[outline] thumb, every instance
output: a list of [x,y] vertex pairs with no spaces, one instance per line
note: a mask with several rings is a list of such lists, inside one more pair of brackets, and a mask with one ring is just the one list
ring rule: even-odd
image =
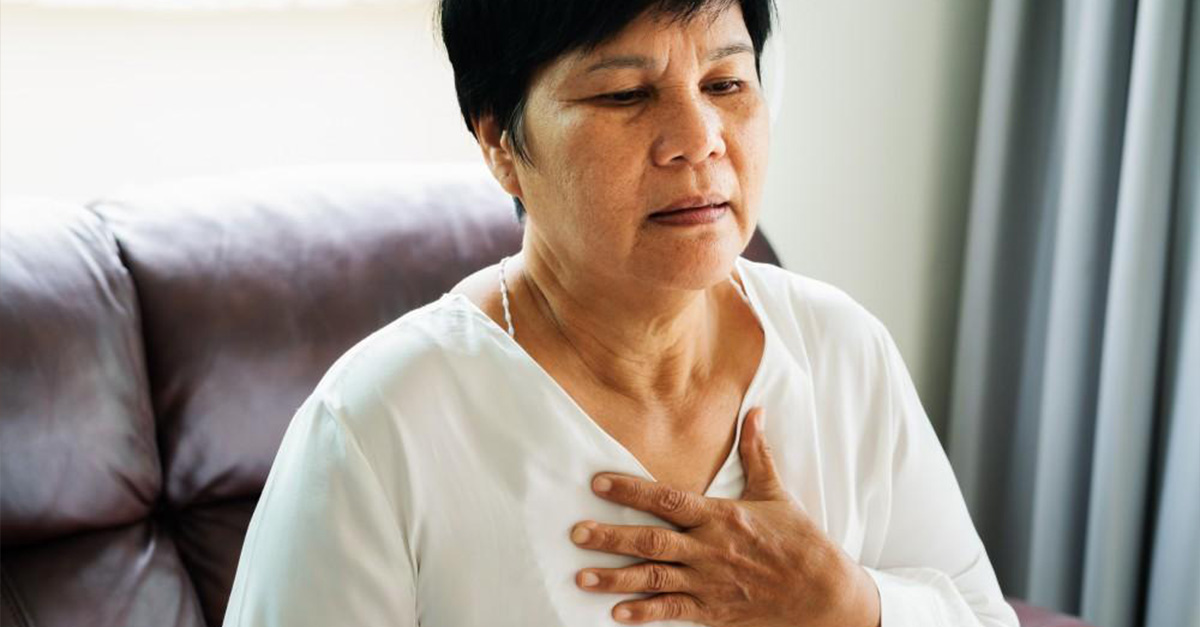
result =
[[739,449],[745,477],[745,486],[741,500],[781,500],[787,498],[787,493],[782,486],[763,428],[764,410],[760,407],[756,407],[749,412],[743,422]]

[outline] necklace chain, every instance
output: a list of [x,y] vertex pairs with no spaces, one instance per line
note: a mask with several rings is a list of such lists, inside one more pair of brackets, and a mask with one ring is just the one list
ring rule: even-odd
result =
[[504,316],[507,326],[507,331],[510,336],[515,339],[515,333],[510,308],[507,284],[505,277],[505,265],[510,258],[506,256],[500,260],[499,264],[500,286]]

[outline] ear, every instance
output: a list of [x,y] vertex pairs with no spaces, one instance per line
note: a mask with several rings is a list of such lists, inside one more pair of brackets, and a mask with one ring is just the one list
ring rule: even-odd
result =
[[476,136],[482,152],[484,159],[493,175],[505,191],[514,196],[523,199],[520,183],[517,176],[516,166],[517,156],[512,146],[511,138],[507,131],[502,130],[494,116],[489,115],[476,119],[475,124]]

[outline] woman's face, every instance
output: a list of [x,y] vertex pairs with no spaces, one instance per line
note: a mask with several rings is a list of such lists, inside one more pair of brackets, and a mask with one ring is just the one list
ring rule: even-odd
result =
[[[754,231],[766,166],[769,126],[764,97],[756,76],[753,47],[737,3],[724,11],[700,15],[686,24],[641,16],[611,41],[590,52],[564,55],[535,74],[527,99],[524,134],[532,165],[515,162],[516,185],[505,185],[525,203],[534,245],[564,272],[580,271],[618,281],[632,279],[665,288],[702,289],[724,279]],[[712,203],[715,207],[669,214],[663,211]]]

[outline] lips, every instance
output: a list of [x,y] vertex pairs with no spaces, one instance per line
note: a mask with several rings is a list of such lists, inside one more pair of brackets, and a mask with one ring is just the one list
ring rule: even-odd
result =
[[651,214],[650,218],[656,218],[673,216],[693,212],[699,212],[716,209],[728,208],[728,203],[717,203],[715,204],[709,204],[698,206],[694,206],[671,210],[659,211]]
[[725,196],[715,193],[709,193],[707,194],[695,194],[679,198],[668,205],[650,214],[650,217],[659,217],[684,211],[714,208],[728,205],[728,200]]
[[708,224],[717,222],[729,211],[730,207],[728,203],[720,203],[658,212],[651,214],[650,219],[653,223],[666,226],[692,226]]

